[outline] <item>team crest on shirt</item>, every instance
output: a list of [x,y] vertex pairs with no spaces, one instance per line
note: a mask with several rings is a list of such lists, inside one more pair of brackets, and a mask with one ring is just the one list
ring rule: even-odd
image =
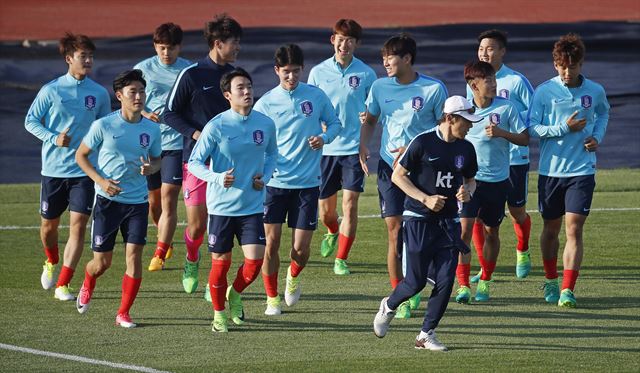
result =
[[217,238],[215,234],[209,234],[208,241],[209,245],[212,246],[216,244]]
[[592,104],[592,97],[589,95],[585,95],[581,97],[581,106],[586,109],[586,108],[590,108]]
[[41,206],[41,211],[44,213],[46,213],[48,210],[49,205],[48,202],[44,201],[42,201]]
[[349,85],[352,89],[356,89],[359,87],[360,83],[360,79],[358,76],[354,75],[352,76],[350,76],[348,80]]
[[302,112],[306,117],[309,117],[313,112],[313,106],[311,102],[309,101],[305,101],[300,104]]
[[509,99],[509,95],[510,93],[508,89],[501,89],[500,91],[499,89],[498,96],[499,96],[506,99]]
[[104,240],[102,236],[100,235],[96,235],[94,238],[95,247],[96,246],[101,246],[103,244]]
[[498,125],[499,125],[501,120],[500,118],[500,114],[498,113],[491,113],[489,119],[491,124]]
[[84,100],[85,106],[87,110],[91,110],[95,108],[96,104],[97,101],[95,96],[89,95],[87,96],[85,96]]
[[253,132],[253,141],[258,145],[262,144],[264,140],[264,134],[262,130],[257,130]]
[[462,169],[464,165],[464,156],[460,155],[458,155],[454,157],[454,164],[457,169]]
[[148,147],[150,143],[150,135],[146,133],[142,133],[139,137],[141,147],[144,148]]
[[424,104],[424,99],[421,97],[417,96],[412,98],[412,107],[415,111],[419,111],[423,108]]

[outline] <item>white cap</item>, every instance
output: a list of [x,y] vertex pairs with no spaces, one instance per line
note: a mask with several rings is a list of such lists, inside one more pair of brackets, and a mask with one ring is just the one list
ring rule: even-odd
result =
[[478,122],[483,119],[482,117],[474,114],[475,109],[468,100],[461,96],[457,95],[449,97],[445,102],[444,107],[444,113],[458,115],[463,117],[473,123]]

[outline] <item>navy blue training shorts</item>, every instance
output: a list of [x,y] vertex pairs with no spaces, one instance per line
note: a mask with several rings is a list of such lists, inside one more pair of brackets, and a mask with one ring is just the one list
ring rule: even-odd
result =
[[108,252],[113,251],[117,234],[121,232],[125,243],[142,245],[146,244],[149,206],[148,203],[134,204],[126,204],[113,201],[100,195],[96,195],[96,199],[94,210],[92,229],[92,250],[98,252]]
[[290,189],[271,187],[267,186],[267,190],[265,202],[264,221],[265,224],[283,224],[287,219],[289,228],[308,230],[315,230],[317,226],[318,216],[318,207],[319,187],[299,189]]
[[353,155],[335,156],[322,156],[321,161],[321,176],[320,199],[325,199],[330,197],[342,189],[348,190],[360,193],[364,191],[365,174],[360,163],[358,154]]
[[209,215],[208,224],[208,246],[209,252],[214,253],[222,254],[230,252],[234,245],[233,239],[236,237],[240,246],[253,244],[266,246],[265,231],[264,233],[263,214],[257,214],[242,216],[229,216]]
[[95,191],[94,183],[88,176],[71,178],[58,178],[42,176],[41,184],[40,203],[40,213],[43,218],[48,219],[55,219],[61,216],[68,207],[70,211],[81,213],[87,215],[91,214]]
[[562,217],[567,212],[588,216],[590,211],[593,194],[595,187],[595,175],[590,175],[569,177],[563,178],[551,177],[540,175],[538,181],[538,200],[539,210],[543,218],[547,220],[553,220]]

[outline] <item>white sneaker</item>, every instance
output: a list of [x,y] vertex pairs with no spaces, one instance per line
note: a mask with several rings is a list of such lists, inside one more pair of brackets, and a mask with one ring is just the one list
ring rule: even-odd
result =
[[76,307],[77,309],[80,314],[84,314],[88,311],[91,298],[91,293],[90,295],[89,289],[85,288],[83,284],[80,290],[79,294],[76,300]]
[[281,307],[281,300],[279,295],[275,296],[277,297],[267,297],[267,307],[264,313],[265,315],[270,316],[274,316],[281,315],[282,312]]
[[44,290],[48,290],[54,287],[55,283],[55,279],[56,265],[52,264],[46,260],[43,266],[43,271],[41,275],[41,284]]
[[55,289],[54,297],[59,300],[64,301],[72,301],[76,300],[76,297],[72,294],[70,293],[68,285],[63,285],[65,286],[60,286]]
[[116,320],[116,325],[120,326],[124,328],[134,328],[138,325],[134,323],[133,323],[128,313],[122,313],[117,315]]
[[291,267],[289,266],[287,271],[286,284],[284,295],[286,305],[291,306],[295,305],[299,300],[301,293],[301,286],[299,277],[295,277],[291,276]]
[[448,351],[447,347],[438,340],[436,335],[435,330],[432,329],[427,332],[421,331],[419,335],[416,337],[415,346],[416,349],[427,349],[433,351]]
[[394,317],[396,312],[388,307],[387,304],[388,297],[384,297],[381,302],[379,309],[374,319],[373,325],[374,333],[377,337],[382,338],[385,336],[389,327],[390,323]]

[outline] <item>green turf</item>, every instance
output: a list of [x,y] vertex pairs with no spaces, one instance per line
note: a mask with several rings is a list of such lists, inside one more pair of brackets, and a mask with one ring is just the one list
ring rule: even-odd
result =
[[[585,257],[576,289],[578,309],[568,310],[544,303],[540,287],[543,277],[537,241],[542,221],[534,212],[531,244],[533,269],[528,279],[515,279],[514,235],[507,219],[502,227],[502,251],[492,288],[492,300],[485,304],[460,305],[452,302],[438,330],[440,338],[452,350],[445,354],[413,350],[413,340],[420,329],[425,301],[411,320],[394,320],[385,339],[377,339],[372,332],[372,321],[380,300],[390,292],[386,267],[386,235],[383,220],[375,218],[360,219],[356,243],[349,260],[352,276],[338,277],[332,274],[332,260],[319,257],[320,234],[315,234],[309,266],[302,272],[302,300],[279,317],[264,317],[265,298],[260,277],[243,295],[247,322],[241,328],[230,323],[228,335],[211,333],[212,310],[202,299],[202,287],[211,264],[206,260],[200,271],[201,286],[197,294],[185,295],[180,282],[184,244],[177,241],[175,254],[163,272],[146,273],[131,316],[142,327],[128,331],[114,326],[124,268],[123,246],[117,245],[112,268],[99,280],[89,314],[79,316],[73,303],[54,301],[53,292],[41,290],[39,279],[43,257],[36,228],[0,229],[0,343],[115,362],[180,372],[207,371],[340,371],[577,371],[640,371],[640,248],[640,211],[596,211],[600,208],[640,208],[640,170],[599,171],[597,190],[585,234]],[[0,187],[0,226],[38,226],[38,185],[4,185]],[[0,371],[106,371],[110,368],[0,349]],[[361,201],[360,215],[378,215],[374,178],[370,178]],[[71,285],[77,292],[89,254],[87,249]],[[531,174],[529,210],[536,210],[536,176]],[[145,268],[153,254],[153,247],[147,246],[144,257]],[[279,285],[282,291],[287,262],[283,262]],[[233,277],[240,253],[236,252],[229,278]],[[63,229],[60,239],[62,247],[67,234]],[[149,237],[154,238],[155,230],[150,229]],[[288,234],[281,242],[289,242]]]

